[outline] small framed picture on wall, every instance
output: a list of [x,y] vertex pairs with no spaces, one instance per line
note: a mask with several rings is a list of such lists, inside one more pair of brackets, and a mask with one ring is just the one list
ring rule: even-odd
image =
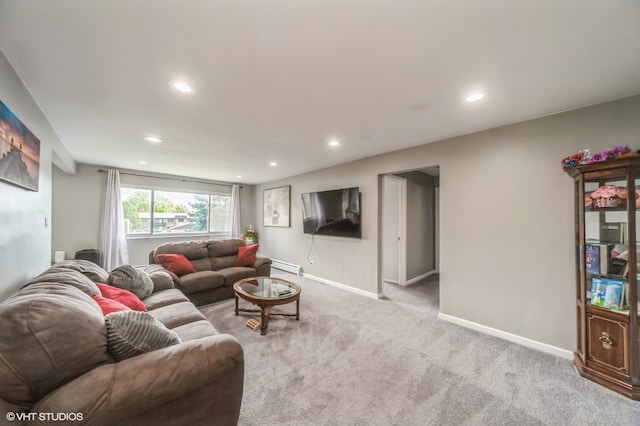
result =
[[280,187],[264,190],[263,199],[263,208],[264,226],[283,227],[290,227],[290,186],[283,186]]

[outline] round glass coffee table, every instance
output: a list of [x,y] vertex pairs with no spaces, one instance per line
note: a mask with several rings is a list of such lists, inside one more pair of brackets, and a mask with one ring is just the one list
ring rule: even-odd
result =
[[[280,278],[264,276],[244,279],[237,282],[233,286],[235,294],[235,316],[239,315],[239,312],[261,312],[261,335],[265,334],[270,316],[295,316],[296,320],[299,320],[299,301],[301,290],[300,286],[296,284]],[[274,312],[271,308],[277,305],[283,305],[296,301],[296,313],[290,313]],[[239,297],[257,306],[260,309],[239,309]]]

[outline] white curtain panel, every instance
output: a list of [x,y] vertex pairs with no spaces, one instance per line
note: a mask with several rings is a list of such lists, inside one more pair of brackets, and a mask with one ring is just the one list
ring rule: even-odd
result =
[[101,225],[100,246],[102,257],[101,264],[106,271],[110,271],[118,266],[129,263],[123,209],[121,201],[120,188],[120,178],[118,170],[110,169],[107,172],[106,193]]
[[242,231],[240,221],[240,189],[239,185],[232,185],[231,202],[231,222],[230,226],[231,238],[240,238]]

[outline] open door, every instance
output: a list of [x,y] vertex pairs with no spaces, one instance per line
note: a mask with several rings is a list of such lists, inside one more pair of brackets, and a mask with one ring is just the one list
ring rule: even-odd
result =
[[383,175],[383,181],[382,196],[383,200],[382,207],[382,276],[384,282],[401,285],[405,285],[406,279],[406,199],[407,185],[405,179],[391,175]]

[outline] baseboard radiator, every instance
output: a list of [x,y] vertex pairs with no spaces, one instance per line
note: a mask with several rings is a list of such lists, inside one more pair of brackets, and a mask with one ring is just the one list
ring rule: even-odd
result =
[[272,259],[272,262],[271,267],[277,269],[287,272],[293,273],[297,275],[301,275],[302,270],[302,266],[274,259]]

